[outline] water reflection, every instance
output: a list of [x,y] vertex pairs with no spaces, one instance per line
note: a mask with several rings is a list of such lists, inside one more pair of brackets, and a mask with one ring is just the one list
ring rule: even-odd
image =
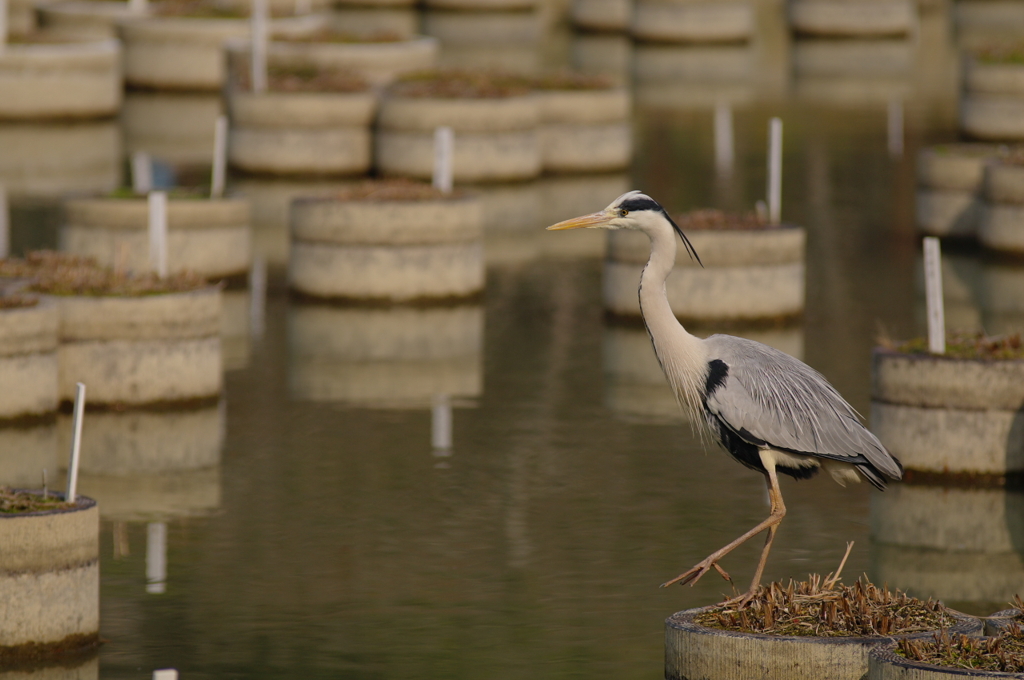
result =
[[50,489],[55,489],[61,467],[67,464],[67,450],[61,452],[58,448],[57,425],[53,422],[33,425],[0,427],[0,486],[9,486],[19,488],[43,488],[44,469]]
[[885,40],[821,39],[801,39],[794,42],[793,48],[794,88],[798,99],[831,104],[863,106],[870,103],[886,103],[910,98],[914,74],[915,44],[910,38]]
[[465,68],[469,65],[476,69],[489,69],[519,74],[536,74],[540,69],[542,58],[540,43],[543,33],[542,17],[538,11],[461,11],[425,10],[422,15],[423,34],[438,38],[441,46],[437,64],[441,68]]

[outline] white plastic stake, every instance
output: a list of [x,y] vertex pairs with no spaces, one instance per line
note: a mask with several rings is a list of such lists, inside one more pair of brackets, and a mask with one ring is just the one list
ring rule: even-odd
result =
[[76,386],[76,395],[74,405],[72,427],[73,427],[68,475],[68,483],[65,498],[66,502],[75,502],[76,498],[82,431],[86,393],[86,388],[84,384],[79,382]]
[[250,272],[250,334],[254,337],[262,337],[265,327],[265,315],[267,288],[267,274],[266,263],[262,256],[257,255],[253,260]]
[[453,421],[451,401],[449,395],[439,394],[434,396],[432,407],[432,446],[436,455],[445,455],[452,447],[452,425]]
[[176,669],[170,668],[172,669],[164,669],[154,670],[152,680],[178,680],[179,675]]
[[454,133],[451,127],[443,126],[435,129],[434,144],[433,186],[444,193],[451,193],[453,186],[453,167]]
[[718,104],[715,109],[714,120],[714,137],[716,170],[719,177],[728,177],[732,174],[734,163],[734,142],[733,119],[731,107],[726,104]]
[[781,222],[782,174],[782,136],[783,128],[781,118],[771,118],[770,124],[769,141],[768,194],[768,203],[769,223],[776,224]]
[[150,156],[145,152],[141,151],[137,151],[132,154],[131,164],[132,172],[132,186],[135,193],[141,195],[147,194],[153,190],[153,177],[152,162]]
[[0,259],[7,258],[10,254],[10,215],[6,187],[0,182]]
[[157,273],[160,278],[165,278],[168,274],[167,239],[167,194],[163,191],[151,191],[148,196],[149,218],[149,258],[151,266]]
[[945,344],[945,329],[942,284],[940,243],[937,237],[925,237],[923,241],[927,315],[929,346],[930,352],[937,354],[944,354],[946,349]]
[[8,22],[9,0],[0,0],[0,52],[4,52],[8,37]]
[[165,592],[167,576],[166,567],[166,524],[161,522],[147,524],[146,578],[146,592],[152,594],[161,594]]
[[148,10],[148,0],[128,0],[128,9],[130,13],[138,15],[145,14]]
[[904,111],[903,102],[897,99],[889,102],[888,107],[887,123],[888,141],[888,150],[891,156],[896,157],[902,157],[904,152]]
[[228,121],[226,116],[221,115],[216,119],[215,128],[211,187],[211,198],[222,198],[225,189],[227,145],[228,137]]
[[260,93],[267,90],[267,75],[268,5],[267,0],[252,0],[251,29],[251,77],[253,92]]

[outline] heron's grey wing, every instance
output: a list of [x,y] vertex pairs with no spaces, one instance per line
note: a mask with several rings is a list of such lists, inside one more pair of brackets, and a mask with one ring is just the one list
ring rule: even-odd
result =
[[901,468],[875,436],[863,426],[856,412],[818,372],[787,354],[760,343],[728,335],[713,335],[705,340],[711,361],[720,360],[726,366],[718,371],[720,379],[716,381],[714,371],[708,385],[707,409],[746,441],[855,463],[866,462],[887,476],[898,480],[902,475]]

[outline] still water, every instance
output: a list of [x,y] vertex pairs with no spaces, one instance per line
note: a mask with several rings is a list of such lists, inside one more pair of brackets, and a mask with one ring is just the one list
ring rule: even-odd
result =
[[[763,479],[730,460],[720,449],[704,448],[668,405],[665,386],[624,378],[620,365],[651,366],[643,329],[606,318],[602,308],[600,242],[553,243],[595,234],[543,233],[546,224],[604,206],[624,188],[642,188],[672,211],[710,206],[748,210],[764,195],[768,119],[779,115],[785,121],[783,219],[808,227],[806,312],[799,323],[779,328],[727,330],[773,341],[823,372],[861,413],[870,412],[870,351],[881,331],[899,338],[923,331],[919,252],[914,224],[914,157],[918,147],[956,138],[956,76],[949,11],[932,8],[917,40],[883,46],[897,63],[894,73],[837,74],[808,64],[799,46],[775,25],[754,42],[765,72],[703,94],[691,80],[636,82],[635,160],[627,176],[541,180],[505,190],[519,219],[514,229],[489,226],[487,289],[479,303],[416,310],[322,306],[289,297],[282,267],[274,264],[274,236],[263,332],[235,341],[222,404],[193,414],[149,414],[150,419],[92,424],[94,434],[176,448],[181,456],[204,461],[173,473],[141,469],[128,475],[85,473],[81,492],[108,498],[102,528],[102,678],[144,678],[155,668],[177,667],[185,678],[483,678],[536,676],[623,679],[661,677],[663,619],[674,611],[711,603],[730,590],[717,576],[706,576],[695,588],[657,587],[765,517],[768,511]],[[941,596],[969,611],[990,613],[1021,583],[1018,503],[1001,491],[978,501],[1003,523],[992,540],[951,552],[940,541],[905,547],[871,542],[871,494],[865,484],[843,489],[825,478],[782,482],[789,513],[778,535],[765,579],[799,577],[834,570],[849,540],[855,543],[845,574],[865,573],[924,595]],[[16,248],[54,246],[59,219],[54,200],[12,201]],[[713,113],[716,98],[732,105],[735,157],[731,172],[715,173]],[[452,449],[433,449],[430,387],[442,375],[452,396]],[[732,553],[723,564],[743,588],[755,565],[759,540]],[[606,187],[589,203],[559,214],[560,186]],[[580,53],[579,40],[562,31],[543,57],[553,63],[566,63]],[[914,495],[875,508],[877,522],[943,502],[915,500]],[[891,112],[902,107],[903,150],[891,147]],[[956,254],[967,268],[985,269],[987,261],[971,251]],[[967,293],[971,324],[991,321]],[[987,578],[985,552],[994,545],[998,574]],[[960,589],[967,574],[997,586]]]

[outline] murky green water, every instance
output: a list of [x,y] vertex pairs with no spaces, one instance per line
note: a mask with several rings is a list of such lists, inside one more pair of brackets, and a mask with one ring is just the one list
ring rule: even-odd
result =
[[[642,329],[606,319],[601,302],[602,265],[591,241],[581,247],[553,242],[579,235],[542,233],[544,225],[569,217],[554,206],[566,186],[602,188],[578,212],[600,209],[623,188],[642,188],[673,210],[712,206],[746,210],[764,196],[766,123],[775,114],[785,120],[784,218],[808,228],[806,312],[800,324],[770,329],[731,329],[781,345],[824,373],[863,414],[870,411],[870,352],[881,327],[896,337],[923,331],[919,257],[914,225],[914,154],[922,144],[955,138],[955,59],[945,14],[927,16],[919,42],[890,46],[904,63],[893,72],[818,75],[768,16],[756,46],[758,69],[725,93],[687,79],[675,82],[671,106],[660,100],[666,86],[637,83],[636,159],[628,176],[552,180],[501,189],[518,220],[508,229],[489,224],[487,288],[481,302],[449,308],[409,310],[346,309],[291,300],[274,253],[285,240],[264,206],[259,241],[272,258],[263,335],[234,337],[222,407],[141,424],[115,413],[104,431],[114,438],[157,432],[170,449],[219,453],[220,465],[181,472],[82,477],[81,492],[102,497],[102,678],[144,678],[155,668],[178,667],[186,678],[650,678],[662,675],[662,620],[673,611],[713,602],[728,586],[710,575],[693,588],[657,588],[767,515],[764,481],[714,448],[705,450],[667,404],[663,382],[630,382],[616,367],[653,361]],[[821,479],[782,482],[788,509],[765,578],[782,579],[835,569],[848,541],[857,542],[845,574],[864,573],[983,614],[1024,585],[1019,498],[1003,492],[976,492],[994,537],[947,550],[871,543],[869,525],[870,492]],[[16,248],[55,244],[59,215],[52,191],[48,198],[12,197]],[[955,261],[970,273],[961,316],[971,324],[1013,327],[1017,320],[985,305],[986,275],[998,266],[968,251]],[[715,97],[733,102],[736,155],[731,177],[715,175],[712,112]],[[453,447],[442,455],[432,448],[430,395],[440,381],[453,396]],[[894,157],[886,146],[889,101],[902,101],[906,115],[905,152]],[[752,540],[723,563],[742,587],[754,568],[760,542]],[[896,521],[921,502],[905,495],[876,508],[876,522]],[[37,433],[34,446],[64,455],[63,439],[50,431]],[[954,509],[947,518],[953,533],[981,535]],[[566,60],[578,44],[562,36],[546,59]],[[273,185],[234,185],[269,203]],[[156,567],[165,530],[166,574]],[[999,264],[998,271],[1013,279],[1024,270]]]

